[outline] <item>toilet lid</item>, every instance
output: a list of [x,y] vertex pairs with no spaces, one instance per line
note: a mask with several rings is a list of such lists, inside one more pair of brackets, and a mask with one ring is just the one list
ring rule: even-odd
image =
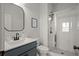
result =
[[49,50],[47,47],[43,46],[38,46],[37,49],[44,50]]

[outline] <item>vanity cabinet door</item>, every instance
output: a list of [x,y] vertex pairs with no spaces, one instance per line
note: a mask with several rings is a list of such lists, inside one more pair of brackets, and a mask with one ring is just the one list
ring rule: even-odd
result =
[[25,52],[19,55],[20,56],[36,56],[36,52],[37,54],[36,50],[37,52],[36,48],[34,48],[32,49],[27,52]]
[[0,52],[0,57],[2,54],[2,52]]
[[31,49],[33,50],[28,51],[28,56],[36,56],[37,53],[36,50],[37,52],[36,48]]

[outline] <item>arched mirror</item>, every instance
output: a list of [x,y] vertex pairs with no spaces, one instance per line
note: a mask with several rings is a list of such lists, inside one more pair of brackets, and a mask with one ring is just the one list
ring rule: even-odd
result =
[[4,25],[5,25],[4,28],[5,30],[13,32],[11,31],[22,31],[24,28],[25,24],[24,21],[25,23],[24,18],[24,12],[22,8],[21,7],[11,3],[5,3],[5,5],[4,3],[2,7],[3,9]]

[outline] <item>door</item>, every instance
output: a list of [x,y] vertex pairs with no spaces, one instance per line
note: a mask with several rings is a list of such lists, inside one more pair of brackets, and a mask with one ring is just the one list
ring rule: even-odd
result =
[[57,41],[56,39],[57,43],[57,48],[63,50],[67,51],[74,52],[73,45],[74,47],[74,42],[76,39],[75,40],[76,29],[76,25],[79,15],[78,8],[73,8],[66,10],[57,12],[55,13],[56,15],[56,27],[57,31],[56,35],[57,39],[56,37]]
[[54,41],[55,37],[55,25],[54,14],[50,14],[49,16],[48,23],[48,38],[49,40],[48,41],[49,45],[48,46],[50,50],[53,50],[55,47],[55,39]]

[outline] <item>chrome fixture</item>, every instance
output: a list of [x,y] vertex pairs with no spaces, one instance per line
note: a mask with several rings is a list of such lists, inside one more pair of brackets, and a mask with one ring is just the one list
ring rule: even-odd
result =
[[19,40],[19,36],[20,38],[19,33],[16,33],[16,37],[15,35],[14,40]]

